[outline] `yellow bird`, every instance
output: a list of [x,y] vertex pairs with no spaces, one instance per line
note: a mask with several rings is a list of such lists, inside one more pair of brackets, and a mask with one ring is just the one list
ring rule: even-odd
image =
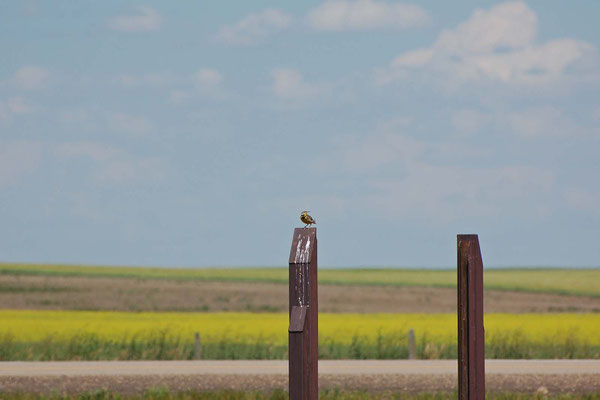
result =
[[316,220],[313,219],[308,213],[308,211],[303,211],[300,216],[300,220],[304,223],[306,224],[305,228],[308,227],[313,224],[316,224]]

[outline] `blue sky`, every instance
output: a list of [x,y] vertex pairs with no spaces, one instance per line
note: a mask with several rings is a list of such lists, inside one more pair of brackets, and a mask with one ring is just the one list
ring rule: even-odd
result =
[[452,266],[456,258],[456,233],[479,233],[485,265],[600,266],[600,49],[599,1],[528,1],[399,2],[367,0],[334,0],[326,2],[74,2],[10,1],[0,4],[0,261],[180,266],[285,265],[299,212],[307,208],[318,221],[320,266]]

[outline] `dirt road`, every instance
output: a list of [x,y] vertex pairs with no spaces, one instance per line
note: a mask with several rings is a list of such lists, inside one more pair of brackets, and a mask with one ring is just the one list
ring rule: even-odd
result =
[[[153,388],[165,388],[172,392],[192,390],[252,390],[269,391],[275,389],[288,389],[287,361],[139,361],[121,362],[0,362],[0,393],[20,392],[45,393],[67,393],[74,394],[104,389],[123,394],[141,394]],[[457,385],[457,362],[452,360],[403,361],[371,360],[326,360],[319,363],[319,389],[335,388],[346,390],[390,391],[408,393],[435,392],[453,392]],[[600,391],[600,360],[487,360],[486,365],[486,387],[487,391],[533,393],[539,390],[550,393],[591,393]]]
[[[288,362],[284,360],[262,360],[258,361],[248,360],[239,361],[219,360],[201,361],[107,361],[83,362],[0,362],[0,376],[92,376],[162,375],[286,375],[288,370]],[[457,361],[453,360],[320,360],[318,373],[326,375],[385,375],[394,374],[417,375],[440,375],[457,373]],[[537,374],[541,375],[556,374],[568,375],[585,374],[600,374],[600,360],[486,360],[486,374]]]

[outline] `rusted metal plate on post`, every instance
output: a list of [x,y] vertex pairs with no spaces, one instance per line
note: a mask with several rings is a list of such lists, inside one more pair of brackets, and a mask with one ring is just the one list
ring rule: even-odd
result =
[[289,259],[289,311],[290,315],[289,336],[289,378],[290,400],[305,399],[318,399],[318,296],[317,273],[317,247],[316,228],[295,228]]
[[294,306],[291,311],[290,318],[289,332],[303,332],[306,318],[307,307],[299,306]]
[[460,400],[477,400],[485,398],[485,350],[483,316],[483,264],[477,235],[457,235],[458,308],[458,392]]

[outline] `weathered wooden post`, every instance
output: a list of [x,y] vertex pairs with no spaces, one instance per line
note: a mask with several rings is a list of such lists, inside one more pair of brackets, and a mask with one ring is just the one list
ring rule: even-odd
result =
[[194,353],[193,358],[196,359],[201,359],[202,357],[201,341],[199,332],[195,332],[194,339]]
[[483,400],[485,396],[485,350],[483,316],[483,264],[477,235],[457,235],[458,302],[458,394],[459,400]]
[[409,360],[413,360],[417,359],[416,351],[416,347],[414,330],[410,328],[408,335],[408,358]]
[[316,228],[295,228],[293,237],[289,261],[289,388],[290,400],[318,400],[318,297],[317,274],[317,245]]

